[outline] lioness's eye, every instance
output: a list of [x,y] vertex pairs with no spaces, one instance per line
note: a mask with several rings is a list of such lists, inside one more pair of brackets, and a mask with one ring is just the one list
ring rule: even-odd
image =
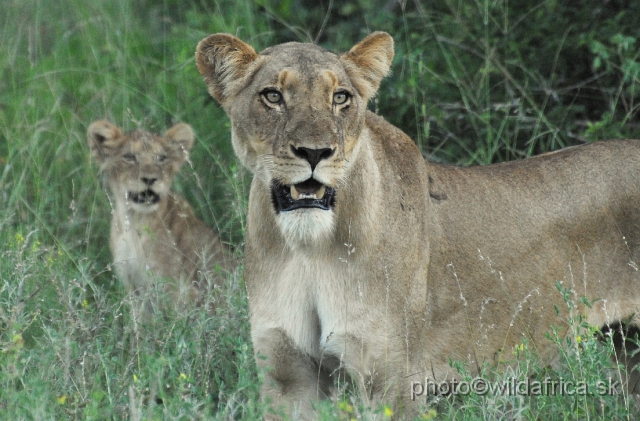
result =
[[346,92],[336,92],[335,94],[334,92],[333,100],[334,104],[339,105],[345,104],[349,98],[349,94]]
[[133,154],[131,153],[127,153],[122,156],[122,157],[125,162],[130,163],[135,163],[136,161],[136,156]]
[[157,161],[158,163],[162,163],[166,161],[167,157],[167,155],[158,155],[157,157]]
[[270,90],[272,91],[267,91],[263,93],[263,95],[267,100],[268,102],[273,103],[275,104],[280,102],[282,97],[280,93],[276,91]]

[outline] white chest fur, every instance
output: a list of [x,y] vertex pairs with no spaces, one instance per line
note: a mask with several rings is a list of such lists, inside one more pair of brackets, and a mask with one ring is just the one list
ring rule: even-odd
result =
[[254,338],[269,336],[269,331],[276,329],[286,332],[287,335],[301,351],[319,360],[328,354],[342,359],[347,348],[352,348],[355,342],[361,344],[370,342],[375,332],[366,327],[369,317],[365,299],[367,292],[367,283],[365,279],[358,279],[348,262],[327,262],[326,258],[310,258],[301,254],[295,254],[280,264],[273,262],[263,267],[262,275],[268,277],[263,284],[271,286],[263,289],[257,288],[255,292],[263,295],[262,299],[250,300],[252,316],[251,324]]
[[111,245],[115,269],[118,276],[125,284],[129,288],[138,289],[147,285],[152,281],[152,277],[153,269],[150,265],[150,259],[148,259],[145,243],[148,243],[148,233],[145,232],[143,221],[134,219],[134,216],[126,212],[117,212],[112,220],[111,237]]

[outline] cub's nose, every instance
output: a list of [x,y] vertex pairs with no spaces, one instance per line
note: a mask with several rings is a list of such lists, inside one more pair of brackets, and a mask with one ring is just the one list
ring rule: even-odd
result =
[[304,159],[310,163],[311,169],[313,173],[318,163],[322,160],[330,158],[335,152],[335,148],[324,148],[314,149],[303,147],[296,148],[291,145],[291,149],[294,155],[300,158]]
[[148,186],[151,186],[156,180],[157,182],[157,178],[149,178],[143,177],[142,176],[141,181]]

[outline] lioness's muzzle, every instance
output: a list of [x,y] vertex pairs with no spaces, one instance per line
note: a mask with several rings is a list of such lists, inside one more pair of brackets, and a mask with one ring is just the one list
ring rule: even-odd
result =
[[303,208],[316,208],[324,210],[329,210],[335,206],[335,188],[326,186],[312,178],[294,185],[284,185],[276,181],[272,183],[272,199],[276,212],[284,211],[290,211]]

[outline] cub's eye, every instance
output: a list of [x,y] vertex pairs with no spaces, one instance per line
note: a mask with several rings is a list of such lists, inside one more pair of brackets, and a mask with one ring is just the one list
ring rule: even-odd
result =
[[127,153],[122,156],[122,157],[125,162],[130,163],[136,163],[136,157],[134,154],[130,153]]
[[282,97],[281,93],[278,92],[274,90],[269,90],[262,93],[263,97],[269,102],[275,104],[281,102]]
[[157,156],[157,162],[160,163],[164,163],[167,159],[167,155],[162,154]]
[[333,101],[335,105],[342,105],[348,102],[350,96],[347,92],[341,91],[342,92],[338,92],[334,93],[333,97]]

